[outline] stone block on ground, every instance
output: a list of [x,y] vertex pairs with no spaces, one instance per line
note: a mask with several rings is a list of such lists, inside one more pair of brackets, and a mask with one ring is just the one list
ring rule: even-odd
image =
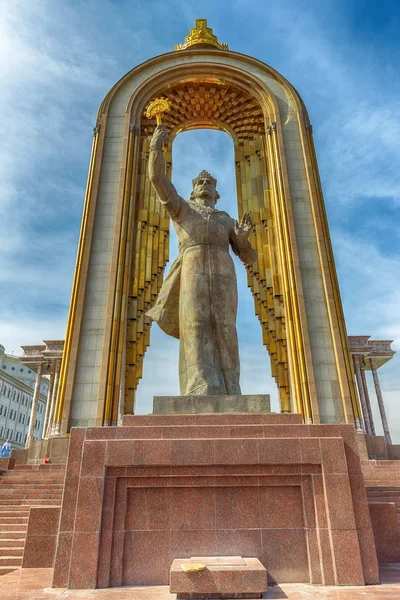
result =
[[[172,564],[170,572],[170,593],[177,593],[177,599],[225,598],[261,598],[263,593],[267,591],[267,572],[265,568],[257,558],[243,558],[239,556],[214,556],[209,557],[195,557],[183,559],[175,559]],[[182,570],[182,566],[191,564],[204,564],[206,568],[198,572]]]

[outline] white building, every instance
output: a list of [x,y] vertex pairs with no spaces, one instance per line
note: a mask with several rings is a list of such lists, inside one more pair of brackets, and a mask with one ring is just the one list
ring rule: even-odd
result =
[[[0,442],[2,445],[7,438],[15,448],[24,448],[28,432],[33,393],[36,379],[36,372],[27,365],[23,364],[18,357],[6,354],[4,346],[0,345]],[[34,439],[41,439],[45,415],[49,384],[49,379],[44,375],[41,383],[40,394],[34,431]]]

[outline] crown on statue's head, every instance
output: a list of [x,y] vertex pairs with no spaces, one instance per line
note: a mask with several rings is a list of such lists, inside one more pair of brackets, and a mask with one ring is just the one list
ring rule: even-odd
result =
[[193,188],[199,179],[206,178],[211,179],[214,184],[215,188],[217,185],[217,181],[211,174],[204,170],[199,173],[199,174],[196,178],[192,180],[192,182]]

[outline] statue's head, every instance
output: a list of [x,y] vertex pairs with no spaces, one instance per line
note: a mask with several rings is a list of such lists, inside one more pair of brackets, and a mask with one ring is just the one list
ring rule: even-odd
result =
[[206,204],[215,204],[220,197],[216,189],[217,181],[215,178],[210,175],[207,171],[203,170],[196,178],[192,180],[193,188],[190,198],[191,201],[198,199]]

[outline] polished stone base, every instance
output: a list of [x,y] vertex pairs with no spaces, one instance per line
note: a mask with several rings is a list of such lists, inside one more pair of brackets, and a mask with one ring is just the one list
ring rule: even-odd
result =
[[[177,599],[185,600],[210,599],[240,599],[261,598],[263,593],[267,591],[267,573],[266,569],[257,558],[243,558],[239,556],[205,556],[182,559],[175,559],[172,564],[170,572],[170,593],[177,593]],[[188,563],[194,563],[206,565],[206,569],[198,572],[184,571],[181,566]]]
[[217,413],[270,413],[270,396],[265,394],[261,395],[229,395],[207,396],[156,396],[153,400],[153,414],[194,414]]
[[143,415],[124,417],[124,427],[72,428],[58,538],[53,586],[80,589],[104,587],[167,585],[172,561],[177,558],[237,555],[255,557],[267,568],[270,583],[311,583],[329,585],[360,585],[377,583],[379,579],[375,547],[354,427],[350,425],[301,425],[301,414],[260,414]]

